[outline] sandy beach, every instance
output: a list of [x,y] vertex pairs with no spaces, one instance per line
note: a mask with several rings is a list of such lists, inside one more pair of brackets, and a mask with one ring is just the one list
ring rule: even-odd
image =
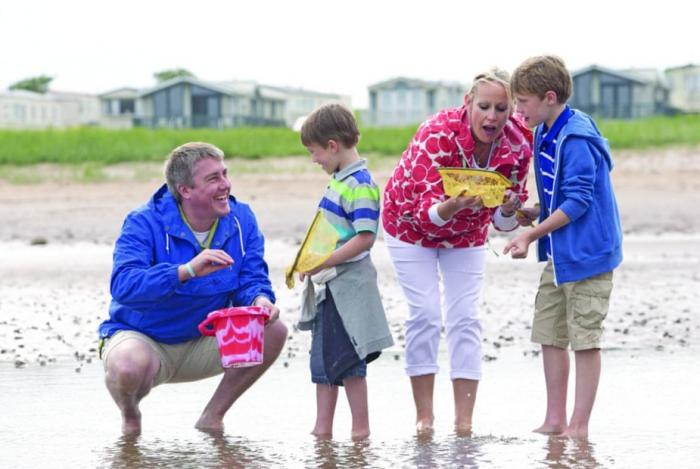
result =
[[[439,357],[442,370],[436,380],[435,436],[423,442],[413,434],[413,406],[403,367],[404,323],[407,309],[381,236],[373,249],[383,300],[396,344],[370,367],[369,388],[372,422],[372,439],[358,446],[349,441],[350,417],[346,403],[339,403],[333,441],[316,441],[309,435],[314,413],[313,387],[308,378],[308,349],[311,335],[294,330],[300,299],[300,287],[290,290],[284,286],[283,270],[291,261],[328,178],[311,164],[285,159],[253,163],[229,161],[235,196],[253,206],[267,239],[266,256],[284,320],[291,333],[279,361],[226,415],[226,433],[215,438],[191,428],[219,378],[156,388],[143,402],[145,432],[137,441],[126,441],[120,435],[118,410],[104,388],[101,362],[96,358],[97,326],[107,315],[112,245],[127,212],[145,201],[160,183],[158,165],[128,165],[106,168],[109,177],[103,182],[81,183],[55,176],[61,169],[46,167],[31,168],[42,182],[12,185],[0,170],[0,388],[6,425],[0,424],[1,467],[33,468],[50,463],[55,467],[521,467],[693,467],[698,452],[693,431],[700,416],[692,401],[698,384],[696,358],[700,333],[700,234],[697,208],[700,197],[700,149],[617,154],[614,179],[623,222],[625,260],[615,274],[615,285],[603,340],[603,373],[590,442],[581,443],[531,434],[545,406],[539,349],[529,341],[533,302],[541,267],[532,257],[518,262],[492,253],[487,255],[487,273],[480,310],[483,328],[484,377],[479,387],[475,435],[464,439],[452,434],[453,408],[444,340]],[[492,231],[492,250],[500,251],[507,238]],[[391,169],[389,164],[373,172],[382,186]]]
[[[161,181],[156,165],[112,167],[113,179],[95,183],[53,182],[14,184],[0,180],[0,244],[4,274],[0,279],[0,361],[12,362],[19,367],[49,364],[59,359],[76,358],[76,371],[95,358],[96,328],[107,312],[112,244],[128,211],[145,202]],[[652,152],[616,152],[614,179],[625,235],[625,260],[615,277],[615,289],[605,337],[606,348],[661,351],[698,346],[700,258],[698,253],[700,220],[695,214],[700,201],[700,150],[677,149]],[[237,172],[238,160],[228,161],[235,196],[252,205],[267,240],[266,256],[284,320],[290,327],[296,320],[300,290],[287,290],[283,283],[283,270],[291,260],[328,179],[321,170],[302,160],[282,158],[256,164],[261,167]],[[517,347],[525,354],[538,352],[528,341],[533,299],[541,266],[534,262],[533,253],[526,261],[515,261],[490,253],[481,313],[484,327],[484,360],[496,359],[502,347]],[[401,350],[406,309],[381,237],[371,253],[379,270],[383,299],[395,338],[397,352]],[[308,335],[292,334],[287,351],[288,358],[306,350]],[[378,184],[383,185],[392,168],[388,165],[374,172]],[[507,238],[493,231],[490,241],[497,252]],[[37,172],[50,173],[52,168],[38,167]]]

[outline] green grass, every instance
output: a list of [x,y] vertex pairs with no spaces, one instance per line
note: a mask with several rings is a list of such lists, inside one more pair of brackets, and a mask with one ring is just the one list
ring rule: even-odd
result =
[[700,115],[681,115],[670,117],[655,117],[633,120],[599,120],[599,127],[603,135],[607,137],[613,150],[618,149],[645,149],[676,146],[694,147],[700,144]]
[[[307,155],[300,142],[298,133],[286,128],[239,128],[226,130],[196,129],[177,130],[165,129],[152,130],[141,128],[126,130],[112,130],[97,128],[78,128],[65,130],[16,131],[0,130],[0,165],[22,166],[46,163],[77,165],[86,165],[79,170],[78,178],[86,180],[101,180],[101,166],[127,162],[162,162],[171,149],[188,141],[205,141],[217,145],[230,157],[244,159],[255,159],[279,156]],[[700,144],[700,115],[687,116],[659,117],[627,121],[615,120],[598,120],[601,131],[609,140],[613,149],[643,149],[673,146],[696,146]],[[416,125],[400,128],[363,128],[359,149],[361,153],[397,158],[406,147],[416,129]]]

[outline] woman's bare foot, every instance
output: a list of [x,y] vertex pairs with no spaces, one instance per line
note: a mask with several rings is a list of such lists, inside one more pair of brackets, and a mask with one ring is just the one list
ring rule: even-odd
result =
[[471,423],[456,423],[455,426],[455,432],[457,436],[464,437],[468,437],[472,435],[472,427]]
[[566,430],[566,426],[564,425],[550,424],[546,423],[537,428],[533,429],[533,432],[548,435],[560,435]]

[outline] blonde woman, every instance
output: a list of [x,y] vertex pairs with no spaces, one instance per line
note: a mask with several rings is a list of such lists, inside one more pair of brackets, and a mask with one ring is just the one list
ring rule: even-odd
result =
[[[438,351],[441,329],[445,326],[455,406],[455,428],[458,433],[470,433],[478,383],[481,377],[481,329],[477,307],[483,280],[488,229],[492,222],[497,230],[510,231],[518,226],[515,214],[516,208],[527,199],[526,179],[532,154],[531,132],[519,118],[513,115],[513,104],[507,72],[495,68],[476,76],[462,107],[441,111],[422,124],[404,152],[384,190],[383,225],[386,240],[397,278],[403,289],[409,308],[409,317],[406,323],[406,372],[410,378],[416,409],[416,427],[419,433],[433,429],[433,392],[435,375],[438,371]],[[479,197],[460,196],[451,198],[446,195],[438,171],[439,167],[466,167],[497,171],[513,182],[501,206],[487,209]],[[440,281],[444,292],[441,299]]]

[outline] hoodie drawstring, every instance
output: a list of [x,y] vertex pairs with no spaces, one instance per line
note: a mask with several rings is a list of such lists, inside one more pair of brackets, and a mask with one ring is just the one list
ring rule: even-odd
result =
[[238,227],[239,233],[239,239],[241,250],[242,256],[245,256],[245,252],[242,234],[242,229],[238,219],[237,219],[234,214],[234,219]]

